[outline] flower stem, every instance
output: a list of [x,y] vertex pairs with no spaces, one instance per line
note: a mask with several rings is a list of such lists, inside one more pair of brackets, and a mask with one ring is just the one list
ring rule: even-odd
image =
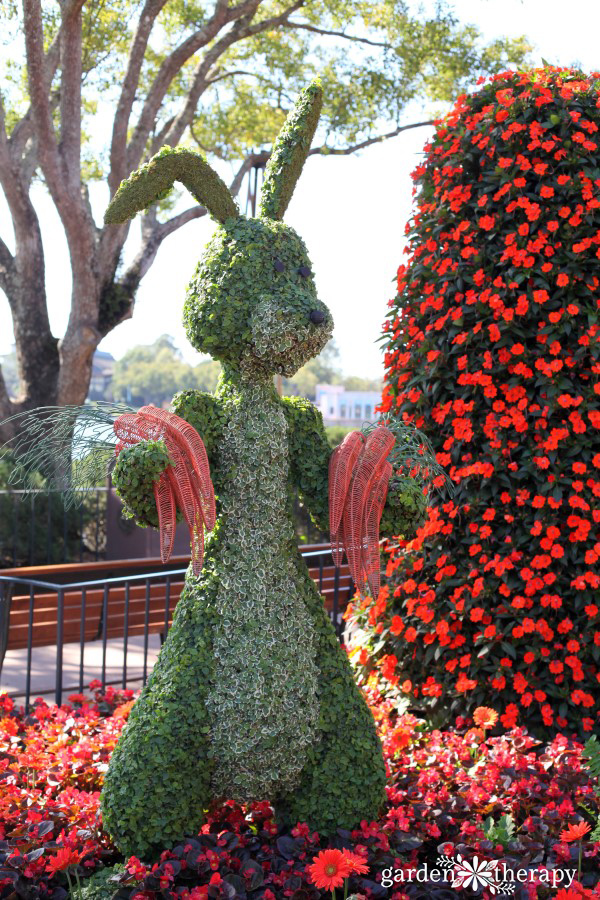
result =
[[83,896],[82,887],[78,872],[75,866],[74,873],[77,884],[77,890],[78,900],[83,900]]

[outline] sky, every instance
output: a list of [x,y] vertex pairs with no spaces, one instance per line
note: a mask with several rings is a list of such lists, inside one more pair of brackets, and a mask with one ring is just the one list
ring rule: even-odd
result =
[[[284,220],[297,231],[307,244],[320,297],[329,307],[335,320],[334,337],[340,351],[340,366],[345,373],[374,378],[383,376],[383,357],[379,338],[389,299],[395,295],[394,280],[406,242],[403,229],[412,211],[412,173],[432,129],[421,127],[347,157],[309,157]],[[600,70],[600,54],[597,36],[600,31],[600,5],[594,0],[572,0],[567,4],[553,0],[454,0],[451,4],[461,22],[476,24],[488,41],[501,35],[514,36],[525,34],[534,45],[534,63],[541,65],[543,59],[558,66],[579,63],[585,71]],[[189,347],[181,322],[185,288],[214,226],[207,217],[190,223],[163,242],[156,260],[139,289],[133,318],[108,334],[99,347],[119,358],[133,345],[151,343],[163,333],[172,334],[187,361],[195,363],[203,358]],[[35,202],[41,218],[47,265],[47,280],[51,323],[56,336],[63,334],[68,315],[70,283],[67,249],[57,215],[41,189],[37,190]],[[13,342],[11,318],[6,300],[0,292],[0,355],[9,351]],[[91,198],[99,219],[109,197],[104,186],[98,186]],[[0,235],[11,234],[7,211],[0,198]],[[139,223],[134,223],[126,252],[131,256],[139,233]],[[219,173],[227,179],[229,170],[223,167]],[[240,195],[242,209],[246,196]],[[406,123],[416,119],[407,115]]]

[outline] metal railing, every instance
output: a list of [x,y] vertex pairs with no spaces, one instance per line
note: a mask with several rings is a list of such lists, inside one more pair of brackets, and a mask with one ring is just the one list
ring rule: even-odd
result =
[[[54,701],[60,705],[65,689],[82,692],[84,688],[85,650],[91,641],[101,641],[100,679],[103,689],[109,684],[121,684],[125,688],[136,680],[146,683],[150,668],[149,649],[150,633],[159,634],[162,645],[168,633],[172,612],[180,593],[187,567],[169,570],[60,584],[43,580],[0,575],[0,673],[7,649],[26,650],[26,658],[23,689],[8,691],[11,696],[24,697],[25,710],[29,708],[32,692],[32,666],[34,647],[52,646],[56,648],[54,678],[49,673],[48,682],[54,687],[36,691],[36,696],[54,693]],[[342,612],[355,590],[347,570],[333,569],[330,545],[324,545],[322,549],[300,552],[313,572],[313,578],[329,609],[329,615],[340,640],[343,630]],[[128,655],[132,624],[135,633],[143,638],[143,662],[141,676],[131,677]],[[122,666],[119,678],[112,681],[107,680],[107,657],[109,639],[122,641]],[[78,676],[75,684],[64,687],[64,651],[67,644],[78,654]]]
[[[74,491],[82,496],[79,503],[67,509],[64,504],[62,492],[56,490],[42,491],[35,493],[17,489],[11,490],[0,489],[0,569],[22,566],[48,565],[110,559],[110,522],[116,519],[122,520],[118,511],[119,501],[110,496],[111,486]],[[296,495],[293,512],[297,541],[307,544],[327,540],[326,536],[318,530],[300,499]],[[126,532],[139,531],[139,527],[128,519]],[[122,541],[126,535],[119,535]]]

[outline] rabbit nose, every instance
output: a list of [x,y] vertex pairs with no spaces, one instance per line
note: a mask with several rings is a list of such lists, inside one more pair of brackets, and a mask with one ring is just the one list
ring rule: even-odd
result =
[[321,324],[325,320],[325,316],[322,311],[317,309],[313,309],[310,313],[309,317],[311,322],[315,324]]

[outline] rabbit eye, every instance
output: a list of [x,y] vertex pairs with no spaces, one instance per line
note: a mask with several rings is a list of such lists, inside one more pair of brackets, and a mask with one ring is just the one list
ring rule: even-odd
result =
[[274,267],[275,271],[279,272],[283,272],[285,268],[284,264],[280,259],[276,259],[274,262]]
[[310,268],[307,266],[301,266],[298,270],[298,272],[301,276],[305,278],[310,276],[312,274]]

